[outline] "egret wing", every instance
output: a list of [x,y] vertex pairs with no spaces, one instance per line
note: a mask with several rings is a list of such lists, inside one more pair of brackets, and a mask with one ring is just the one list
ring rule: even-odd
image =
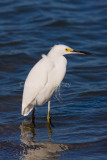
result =
[[26,116],[27,115],[28,115],[33,108],[34,106],[34,101],[36,101],[36,98],[39,93],[44,87],[46,84],[48,80],[48,74],[53,67],[53,63],[51,62],[47,56],[43,56],[43,58],[32,68],[27,77],[24,85],[23,97],[22,104],[22,115]]

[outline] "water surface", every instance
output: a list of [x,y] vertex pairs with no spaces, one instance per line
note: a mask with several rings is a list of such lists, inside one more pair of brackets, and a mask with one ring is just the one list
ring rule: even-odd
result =
[[[86,1],[80,0],[75,1],[65,0],[54,1],[43,0],[36,1],[30,0],[17,1],[11,0],[6,0],[4,1],[0,1],[0,159],[15,160],[15,159],[26,160],[42,160],[46,159],[63,160],[106,160],[107,158],[106,150],[107,146],[107,76],[107,41],[106,37],[107,31],[107,24],[106,13],[107,1],[95,0]],[[87,56],[67,55],[66,57],[68,61],[67,69],[67,73],[60,87],[54,95],[51,104],[51,116],[54,127],[47,126],[46,116],[47,114],[47,104],[37,108],[35,114],[35,127],[30,122],[30,116],[26,117],[21,116],[21,106],[23,87],[25,79],[30,70],[37,61],[41,58],[41,54],[46,54],[54,44],[61,44],[59,43],[67,45],[75,49],[81,50],[93,53],[96,55],[94,56]]]

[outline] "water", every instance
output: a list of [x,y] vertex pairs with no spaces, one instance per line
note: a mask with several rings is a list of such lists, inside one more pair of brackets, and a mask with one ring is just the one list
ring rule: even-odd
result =
[[[106,48],[107,41],[106,37],[107,31],[107,24],[106,13],[107,1],[102,0],[78,1],[63,0],[55,1],[42,0],[36,1],[30,0],[22,1],[7,0],[3,1],[0,1],[0,160],[13,160],[17,159],[24,160],[42,160],[46,159],[63,160],[107,160],[106,150],[107,146],[107,75],[107,46]],[[66,57],[68,61],[67,73],[61,86],[52,98],[51,107],[51,116],[54,127],[47,126],[46,118],[47,112],[47,104],[37,108],[35,114],[36,118],[35,123],[35,128],[30,122],[30,116],[26,117],[21,116],[21,108],[22,94],[24,81],[28,73],[34,64],[41,58],[41,54],[46,54],[54,44],[61,44],[65,44],[75,49],[81,50],[93,53],[96,55],[94,56],[78,56],[70,55]]]

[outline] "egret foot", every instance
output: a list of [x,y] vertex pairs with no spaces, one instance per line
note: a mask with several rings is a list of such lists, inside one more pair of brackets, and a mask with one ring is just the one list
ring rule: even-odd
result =
[[50,116],[48,112],[47,119],[48,124],[50,124],[51,123],[50,118]]
[[47,118],[48,126],[54,127],[54,126],[48,113]]

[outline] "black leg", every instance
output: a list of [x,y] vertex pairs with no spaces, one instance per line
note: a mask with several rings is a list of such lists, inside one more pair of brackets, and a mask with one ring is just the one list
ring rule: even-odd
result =
[[32,112],[31,119],[31,123],[33,123],[35,127],[35,107],[34,107]]

